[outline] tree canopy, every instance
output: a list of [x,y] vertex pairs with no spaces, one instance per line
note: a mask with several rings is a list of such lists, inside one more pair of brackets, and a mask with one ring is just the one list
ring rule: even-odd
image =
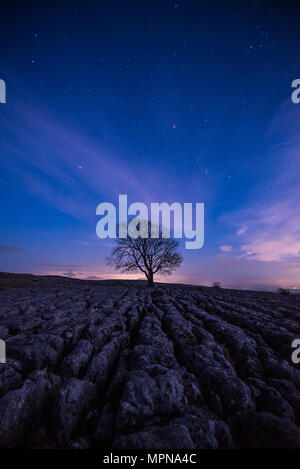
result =
[[[168,275],[175,269],[181,265],[183,259],[178,250],[179,245],[178,241],[172,238],[162,238],[162,230],[157,230],[157,238],[151,238],[151,223],[146,221],[140,230],[140,236],[136,238],[129,235],[125,238],[118,238],[110,256],[107,259],[107,264],[115,267],[116,270],[121,270],[121,272],[134,272],[141,271],[147,278],[149,285],[153,285],[154,279],[154,275],[158,273]],[[147,229],[148,233],[144,233]]]

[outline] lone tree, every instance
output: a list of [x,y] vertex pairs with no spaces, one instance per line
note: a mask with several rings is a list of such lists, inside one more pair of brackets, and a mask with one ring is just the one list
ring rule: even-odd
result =
[[[171,275],[172,271],[181,265],[183,258],[177,250],[179,242],[172,238],[163,238],[161,230],[158,230],[158,238],[151,238],[151,223],[148,222],[145,229],[140,231],[140,236],[136,238],[129,236],[117,239],[117,244],[113,249],[111,255],[107,257],[106,261],[108,265],[114,266],[116,270],[121,270],[121,272],[135,272],[140,271],[144,273],[148,281],[149,286],[152,286],[154,282],[154,275],[157,273]],[[141,236],[146,229],[148,237]]]

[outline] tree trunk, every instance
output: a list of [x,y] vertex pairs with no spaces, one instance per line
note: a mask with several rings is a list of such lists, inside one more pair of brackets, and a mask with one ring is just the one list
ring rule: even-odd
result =
[[148,286],[152,286],[151,287],[154,285],[153,274],[154,273],[150,272],[147,274]]

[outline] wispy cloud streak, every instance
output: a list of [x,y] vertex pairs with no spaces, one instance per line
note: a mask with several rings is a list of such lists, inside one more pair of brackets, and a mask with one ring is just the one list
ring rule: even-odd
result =
[[0,251],[3,252],[20,252],[24,251],[24,249],[8,245],[0,244]]
[[299,109],[289,101],[284,103],[269,127],[266,137],[271,146],[270,158],[271,162],[268,178],[264,183],[255,187],[253,200],[248,208],[227,214],[222,218],[235,229],[238,237],[235,241],[239,244],[240,256],[246,259],[265,262],[278,262],[300,258],[300,209],[299,205],[300,195],[300,118]]

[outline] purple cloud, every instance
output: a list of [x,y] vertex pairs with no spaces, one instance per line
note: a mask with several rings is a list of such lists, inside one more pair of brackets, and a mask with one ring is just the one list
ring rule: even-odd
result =
[[58,264],[52,263],[54,264],[48,263],[41,263],[35,265],[42,267],[59,269],[63,270],[68,269],[81,269],[87,267],[83,265],[71,264]]
[[231,252],[232,250],[232,246],[230,245],[220,245],[220,247],[219,247],[221,252]]
[[47,201],[63,212],[78,218],[84,218],[88,215],[95,213],[96,205],[100,202],[98,194],[106,194],[106,197],[114,198],[117,193],[133,193],[144,200],[151,199],[137,170],[106,148],[99,139],[89,137],[80,132],[63,125],[51,117],[44,117],[46,113],[42,114],[24,105],[18,105],[18,115],[10,120],[7,118],[5,124],[19,142],[22,142],[22,150],[12,144],[5,144],[8,157],[3,160],[9,169],[20,176],[31,192]]
[[70,278],[75,277],[76,277],[76,273],[72,272],[73,271],[69,271],[67,272],[63,272],[62,275],[68,277],[72,277]]
[[224,215],[223,220],[235,228],[240,250],[240,256],[246,259],[264,262],[275,262],[290,261],[294,259],[300,259],[300,220],[299,211],[300,189],[299,183],[300,173],[300,135],[298,131],[300,124],[300,116],[297,108],[288,100],[281,107],[271,123],[266,136],[268,142],[272,143],[270,155],[271,161],[268,178],[264,183],[255,187],[253,200],[249,208]]
[[0,251],[5,252],[20,252],[24,251],[24,249],[8,245],[6,245],[0,244]]

